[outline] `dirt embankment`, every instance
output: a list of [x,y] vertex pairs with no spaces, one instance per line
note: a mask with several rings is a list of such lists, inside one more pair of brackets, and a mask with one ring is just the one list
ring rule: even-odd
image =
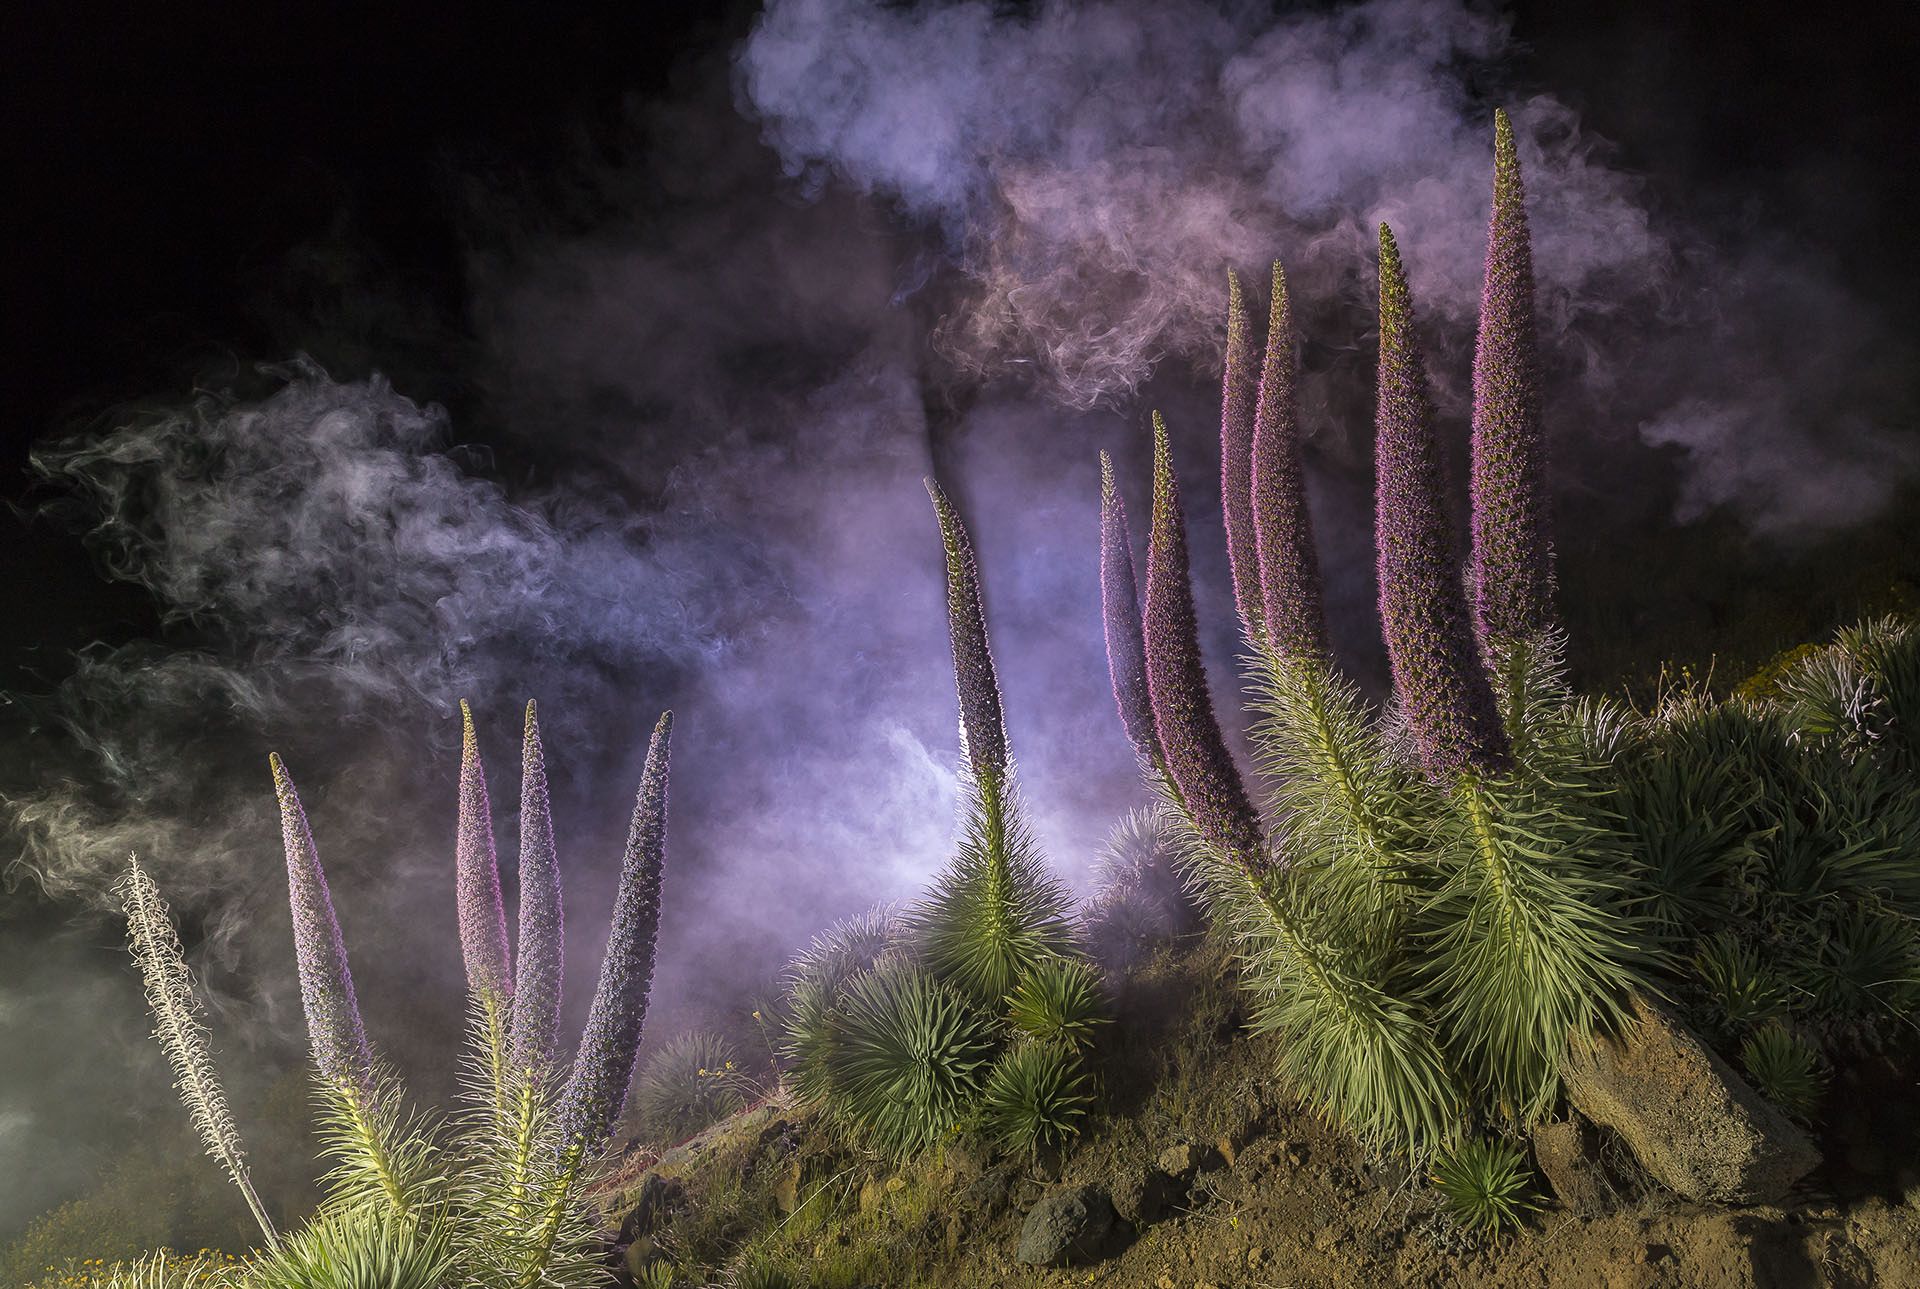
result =
[[[1303,1289],[1324,1286],[1593,1286],[1597,1289],[1782,1289],[1920,1285],[1920,1108],[1911,1056],[1865,1058],[1836,1077],[1819,1136],[1826,1163],[1780,1206],[1741,1208],[1690,1205],[1651,1183],[1616,1138],[1592,1132],[1594,1190],[1574,1213],[1541,1182],[1540,1206],[1521,1231],[1493,1242],[1464,1235],[1444,1214],[1433,1188],[1401,1162],[1371,1158],[1277,1088],[1265,1042],[1246,1036],[1230,971],[1217,951],[1201,946],[1165,954],[1131,982],[1102,1051],[1103,1107],[1062,1158],[998,1159],[962,1141],[900,1169],[851,1149],[810,1116],[768,1105],[724,1125],[630,1182],[624,1207],[650,1189],[649,1212],[623,1230],[623,1264],[667,1256],[687,1284],[754,1261],[786,1266],[818,1289],[889,1286],[994,1287],[1104,1285],[1116,1289]],[[1040,1268],[1018,1261],[1025,1221],[1037,1205],[1076,1186],[1093,1186],[1117,1211],[1076,1266]]]

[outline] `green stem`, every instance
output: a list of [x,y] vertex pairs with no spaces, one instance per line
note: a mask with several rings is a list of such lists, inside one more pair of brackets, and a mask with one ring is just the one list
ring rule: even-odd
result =
[[577,1179],[584,1159],[584,1144],[576,1137],[563,1156],[563,1166],[534,1246],[535,1253],[520,1284],[520,1289],[532,1289],[539,1284],[551,1259],[572,1187]]

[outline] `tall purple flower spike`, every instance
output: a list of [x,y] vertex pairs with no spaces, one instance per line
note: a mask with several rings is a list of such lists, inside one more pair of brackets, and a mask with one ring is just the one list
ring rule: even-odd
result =
[[1221,480],[1224,522],[1236,605],[1248,640],[1257,641],[1264,636],[1251,479],[1253,443],[1255,434],[1257,361],[1245,301],[1237,275],[1230,270],[1227,337],[1224,361],[1221,427]]
[[372,1087],[372,1062],[344,946],[326,880],[302,805],[282,760],[275,753],[269,758],[282,822],[296,960],[313,1056],[323,1077],[366,1093]]
[[562,889],[553,831],[541,739],[534,702],[526,706],[522,756],[522,780],[520,802],[519,934],[510,1028],[513,1069],[545,1069],[555,1056],[564,964]]
[[1146,765],[1158,765],[1160,755],[1146,675],[1140,601],[1125,506],[1117,488],[1111,459],[1104,451],[1100,455],[1102,486],[1100,543],[1102,605],[1111,683],[1123,727],[1139,758]]
[[1509,117],[1503,109],[1495,113],[1495,180],[1474,372],[1472,435],[1472,587],[1476,630],[1483,642],[1515,641],[1551,624],[1554,575],[1545,480],[1545,447],[1540,415],[1532,258],[1520,167]]
[[1264,863],[1261,830],[1244,785],[1226,747],[1212,707],[1201,652],[1190,584],[1185,529],[1164,421],[1154,413],[1154,487],[1146,584],[1144,643],[1148,687],[1165,768],[1179,792],[1192,824],[1208,842],[1240,864],[1257,868]]
[[948,497],[935,481],[925,481],[935,508],[945,548],[948,617],[959,701],[962,742],[974,775],[982,778],[997,777],[1005,771],[1008,753],[1001,699],[988,642],[977,563],[970,537]]
[[665,843],[671,712],[663,713],[654,729],[638,793],[613,913],[609,941],[581,1043],[557,1113],[563,1143],[580,1138],[589,1154],[607,1142],[625,1109],[643,1027],[654,962],[660,912]]
[[1439,780],[1466,771],[1493,771],[1507,764],[1508,745],[1474,644],[1443,503],[1441,465],[1426,374],[1412,334],[1412,302],[1403,267],[1389,227],[1380,228],[1380,343],[1376,424],[1376,535],[1380,615],[1398,698],[1405,709],[1427,772]]
[[512,978],[505,915],[501,894],[489,799],[470,706],[462,699],[463,740],[459,790],[456,868],[458,923],[469,987],[476,998],[488,997],[504,1004],[512,992]]
[[1269,643],[1281,655],[1299,659],[1330,658],[1318,561],[1307,501],[1301,457],[1295,378],[1295,333],[1289,293],[1280,262],[1273,264],[1272,299],[1267,347],[1260,380],[1252,449],[1252,505],[1263,612]]

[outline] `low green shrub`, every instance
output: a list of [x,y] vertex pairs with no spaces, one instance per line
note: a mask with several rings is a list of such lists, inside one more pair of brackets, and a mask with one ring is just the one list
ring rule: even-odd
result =
[[989,1075],[981,1099],[981,1123],[991,1138],[1008,1149],[1024,1152],[1061,1145],[1076,1132],[1093,1101],[1091,1081],[1074,1049],[1064,1041],[1055,1039],[1020,1041],[1002,1053]]
[[649,1058],[636,1078],[633,1099],[642,1132],[651,1140],[667,1146],[680,1142],[738,1111],[746,1103],[753,1086],[730,1043],[716,1033],[694,1032],[677,1036]]
[[1436,1158],[1432,1180],[1445,1201],[1449,1215],[1466,1230],[1496,1236],[1518,1227],[1527,1213],[1536,1207],[1533,1179],[1523,1149],[1510,1142],[1476,1138],[1467,1140]]

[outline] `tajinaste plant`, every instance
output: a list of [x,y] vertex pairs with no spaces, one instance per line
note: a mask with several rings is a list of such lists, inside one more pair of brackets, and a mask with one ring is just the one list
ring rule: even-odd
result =
[[1023,819],[1008,756],[1000,698],[984,617],[978,569],[967,529],[938,485],[928,481],[945,548],[948,618],[961,718],[962,741],[970,762],[965,784],[963,836],[957,855],[909,917],[933,973],[979,1003],[997,1007],[1035,964],[1070,947],[1069,896],[1048,873]]
[[[1281,1075],[1315,1104],[1371,1142],[1403,1147],[1443,1138],[1453,1130],[1459,1102],[1429,1018],[1413,999],[1390,937],[1354,934],[1315,863],[1297,869],[1268,863],[1260,822],[1225,746],[1208,693],[1188,575],[1184,527],[1164,422],[1156,413],[1154,510],[1149,551],[1144,633],[1149,687],[1171,784],[1170,801],[1189,831],[1187,868],[1212,918],[1226,929],[1254,1000],[1252,1027],[1275,1036]],[[1271,650],[1256,641],[1256,651],[1271,659]]]
[[1257,361],[1245,301],[1237,275],[1229,270],[1227,337],[1224,357],[1220,448],[1223,516],[1236,604],[1247,640],[1258,641],[1264,634],[1251,480],[1253,442],[1255,433]]
[[511,1060],[515,1071],[546,1070],[555,1058],[564,966],[562,887],[553,830],[541,738],[534,701],[527,702],[522,749],[522,780],[520,801],[519,930],[518,953],[511,1011]]
[[1200,649],[1197,623],[1189,582],[1185,529],[1164,421],[1154,413],[1154,495],[1149,548],[1143,635],[1149,693],[1166,771],[1193,826],[1202,838],[1235,862],[1257,870],[1265,865],[1261,828],[1241,778],[1226,747],[1213,710]]
[[313,1055],[323,1080],[365,1094],[372,1091],[373,1067],[343,942],[325,878],[305,814],[288,771],[276,753],[269,758],[281,815],[297,966]]
[[1102,482],[1100,552],[1102,605],[1110,678],[1123,727],[1143,766],[1157,774],[1161,759],[1146,678],[1141,612],[1129,527],[1123,501],[1116,486],[1111,458],[1103,451],[1100,456]]
[[489,799],[470,706],[463,698],[460,705],[463,726],[456,849],[456,888],[459,931],[470,993],[482,1006],[501,1011],[513,990],[504,907],[501,894]]
[[654,729],[632,818],[608,944],[583,1037],[558,1112],[561,1140],[592,1154],[606,1144],[624,1109],[633,1074],[648,1000],[658,928],[665,846],[671,712],[663,713]]
[[1545,447],[1540,414],[1532,256],[1520,167],[1511,124],[1505,111],[1495,112],[1495,178],[1479,327],[1473,369],[1472,466],[1472,564],[1470,574],[1475,626],[1482,643],[1492,650],[1524,640],[1552,626],[1553,563],[1544,473]]
[[[1257,557],[1259,587],[1267,641],[1275,652],[1285,657],[1326,660],[1329,656],[1320,573],[1307,501],[1301,457],[1295,377],[1295,331],[1289,293],[1281,263],[1273,264],[1272,297],[1267,347],[1261,373],[1251,447],[1251,507]],[[1223,487],[1227,471],[1223,459]]]
[[1411,294],[1390,228],[1380,225],[1380,347],[1376,425],[1376,535],[1380,613],[1398,700],[1408,721],[1424,767],[1437,780],[1450,779],[1466,771],[1498,771],[1509,763],[1507,740],[1475,648],[1443,503],[1442,469],[1425,369],[1414,339]]
[[131,854],[127,870],[115,887],[127,920],[129,947],[142,972],[146,998],[155,1021],[154,1034],[174,1071],[176,1088],[208,1152],[239,1189],[270,1246],[279,1238],[251,1182],[242,1144],[210,1053],[203,1009],[194,994],[185,957],[167,906],[150,878]]
[[939,484],[930,480],[925,483],[934,504],[943,539],[947,571],[947,598],[964,752],[976,777],[999,776],[1006,768],[1008,755],[1002,708],[992,657],[988,649],[977,561],[969,535]]

